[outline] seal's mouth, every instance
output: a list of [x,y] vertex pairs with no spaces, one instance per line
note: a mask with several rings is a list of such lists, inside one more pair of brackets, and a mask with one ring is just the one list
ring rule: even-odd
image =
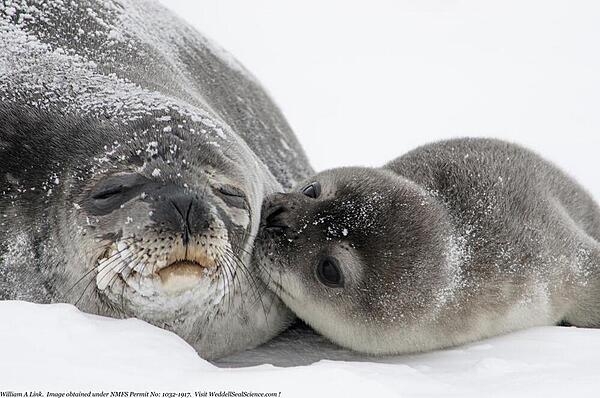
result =
[[203,248],[207,245],[184,245],[180,243],[173,243],[169,245],[152,248],[141,247],[139,242],[134,242],[121,240],[110,245],[97,260],[97,287],[101,290],[105,290],[117,280],[121,280],[132,288],[141,293],[159,288],[164,292],[169,294],[180,293],[193,288],[202,280],[210,276],[218,266],[216,258],[212,256]]
[[179,292],[191,289],[205,276],[205,271],[206,267],[202,264],[196,261],[182,260],[184,261],[176,261],[161,269],[157,273],[161,281],[164,290],[173,293]]
[[200,263],[195,261],[182,260],[180,261],[176,261],[163,268],[156,272],[162,279],[166,279],[172,276],[179,275],[192,275],[196,274],[205,267]]

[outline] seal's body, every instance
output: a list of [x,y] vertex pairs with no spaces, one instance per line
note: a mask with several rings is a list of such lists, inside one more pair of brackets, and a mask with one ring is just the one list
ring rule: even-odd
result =
[[305,156],[284,118],[252,76],[236,61],[155,2],[92,0],[72,2],[31,0],[0,5],[0,298],[46,302],[67,301],[88,312],[117,317],[135,316],[178,333],[209,359],[256,345],[271,338],[290,322],[290,312],[253,275],[252,249],[259,222],[260,207],[264,196],[290,186],[311,172]]
[[564,322],[583,327],[600,327],[600,210],[592,198],[573,180],[553,165],[526,149],[501,141],[485,139],[459,139],[423,146],[378,169],[360,168],[342,168],[323,172],[305,181],[295,193],[273,195],[265,201],[263,226],[256,249],[268,258],[262,271],[263,278],[297,315],[334,342],[354,350],[375,354],[409,353],[451,346],[523,328]]

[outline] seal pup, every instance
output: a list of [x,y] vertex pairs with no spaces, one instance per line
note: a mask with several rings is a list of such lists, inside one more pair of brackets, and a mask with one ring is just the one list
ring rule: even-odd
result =
[[458,139],[434,143],[418,148],[379,168],[343,168],[325,171],[304,181],[293,193],[271,195],[266,199],[263,212],[263,227],[255,250],[267,259],[260,271],[264,280],[298,316],[335,343],[354,350],[371,354],[392,354],[416,352],[452,346],[528,327],[565,323],[583,327],[600,327],[600,212],[596,203],[575,181],[549,162],[522,147],[493,139]]
[[84,0],[75,2],[27,0],[0,4],[0,298],[42,302],[69,302],[86,312],[115,317],[136,317],[177,333],[209,359],[258,345],[280,332],[294,317],[254,274],[253,246],[264,196],[289,187],[312,172],[302,150],[283,116],[251,74],[229,55],[153,1]]

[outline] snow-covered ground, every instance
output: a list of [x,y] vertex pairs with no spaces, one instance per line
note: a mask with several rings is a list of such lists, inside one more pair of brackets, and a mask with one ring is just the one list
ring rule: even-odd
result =
[[219,368],[199,358],[193,349],[175,335],[137,320],[118,320],[84,314],[68,304],[40,305],[23,302],[0,302],[0,387],[0,391],[12,390],[73,391],[187,391],[281,392],[282,398],[315,396],[332,397],[398,396],[405,397],[447,396],[464,397],[500,396],[507,397],[533,397],[596,396],[600,387],[600,334],[596,330],[560,327],[536,328],[444,351],[367,362],[351,361],[351,356],[313,336],[301,340],[271,345],[237,357],[231,363],[272,358],[292,358],[298,363],[308,364],[321,358],[336,358],[345,360],[323,360],[307,366],[279,367],[264,365],[241,368]]
[[[284,111],[317,169],[350,164],[378,165],[422,143],[452,136],[479,135],[510,139],[528,145],[565,168],[600,199],[597,152],[600,147],[600,53],[597,49],[600,36],[600,3],[591,1],[410,1],[320,1],[284,2],[273,0],[161,0],[233,54],[264,83]],[[248,353],[226,359],[221,365],[253,365],[240,368],[219,368],[200,359],[191,347],[174,335],[137,320],[115,320],[84,314],[67,305],[43,306],[20,302],[0,302],[0,391],[38,388],[45,390],[218,391],[281,392],[281,397],[309,396],[448,396],[465,397],[496,396],[597,396],[600,389],[600,330],[552,327],[527,330],[444,351],[379,360],[355,357],[312,335],[290,336]],[[255,364],[272,362],[281,365],[301,364],[310,366],[280,367]]]

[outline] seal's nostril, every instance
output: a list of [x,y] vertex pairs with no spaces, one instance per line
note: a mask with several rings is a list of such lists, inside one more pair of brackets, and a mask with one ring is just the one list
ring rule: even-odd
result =
[[161,230],[181,236],[186,247],[193,237],[207,230],[210,222],[210,209],[208,203],[196,200],[195,196],[190,194],[177,186],[169,186],[163,189],[162,198],[154,204],[152,213],[150,217],[153,222],[161,226]]
[[289,227],[285,221],[284,217],[287,212],[287,208],[283,205],[275,205],[267,208],[264,220],[264,225],[265,229],[274,230],[280,230],[285,229]]

